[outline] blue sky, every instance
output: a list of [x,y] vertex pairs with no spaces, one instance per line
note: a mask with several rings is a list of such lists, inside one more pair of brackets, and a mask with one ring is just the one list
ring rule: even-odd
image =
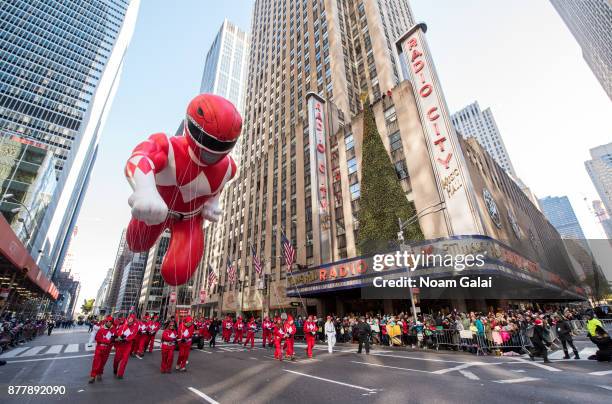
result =
[[[584,167],[584,161],[589,158],[588,149],[612,140],[612,104],[582,58],[580,49],[569,31],[548,1],[515,0],[511,2],[495,2],[484,0],[411,0],[411,5],[417,20],[426,22],[429,28],[427,36],[450,110],[455,111],[476,100],[482,108],[491,108],[517,173],[540,198],[549,195],[568,195],[588,237],[601,238],[603,233],[582,198],[598,199]],[[127,200],[131,190],[123,176],[123,166],[132,149],[139,141],[156,132],[174,133],[189,101],[198,92],[206,54],[224,18],[229,19],[245,30],[250,30],[252,0],[226,0],[221,2],[190,0],[175,2],[159,0],[143,0],[134,36],[126,58],[121,82],[102,136],[101,149],[79,220],[79,233],[74,245],[75,271],[80,273],[82,288],[80,299],[94,297],[107,269],[113,265],[119,237],[130,216]]]

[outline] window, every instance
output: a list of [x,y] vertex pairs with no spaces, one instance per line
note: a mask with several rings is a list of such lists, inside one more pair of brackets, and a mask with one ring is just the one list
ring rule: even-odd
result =
[[348,133],[345,137],[345,140],[346,150],[349,150],[353,148],[354,146],[354,139],[352,133]]
[[408,177],[408,173],[406,165],[405,160],[400,160],[394,164],[396,173],[399,179],[404,179]]
[[356,158],[351,158],[347,163],[348,167],[348,171],[349,175],[357,171],[357,165]]
[[391,107],[385,110],[384,113],[386,124],[388,125],[396,121],[396,112],[394,106],[391,106]]
[[356,183],[350,186],[351,199],[354,200],[359,198],[360,196],[360,183]]
[[399,131],[395,132],[389,136],[390,148],[392,152],[402,148],[401,136]]

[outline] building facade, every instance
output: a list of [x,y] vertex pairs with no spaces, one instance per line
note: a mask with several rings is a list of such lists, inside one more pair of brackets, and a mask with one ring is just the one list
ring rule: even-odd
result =
[[121,280],[117,296],[116,309],[120,313],[126,316],[131,312],[135,312],[138,305],[140,294],[142,288],[143,278],[147,262],[148,252],[141,252],[137,253],[133,253],[132,257],[128,264],[123,268]]
[[612,219],[608,213],[602,201],[598,200],[594,200],[592,203],[593,211],[595,215],[602,227],[607,238],[612,241]]
[[591,159],[585,162],[586,168],[605,208],[606,208],[608,216],[612,216],[612,143],[610,143],[590,149]]
[[4,32],[0,40],[0,84],[3,95],[0,99],[0,131],[44,144],[54,154],[57,183],[55,193],[39,225],[40,231],[32,241],[34,259],[49,277],[61,269],[98,149],[99,138],[119,80],[125,54],[134,29],[140,0],[55,1],[9,0],[1,3],[0,21]]
[[104,299],[104,303],[101,307],[106,313],[110,314],[114,313],[117,308],[117,301],[119,290],[123,277],[124,269],[131,260],[134,254],[128,248],[126,236],[126,230],[123,230],[117,252],[116,257],[109,280],[109,285]]
[[458,132],[465,137],[474,137],[496,162],[507,172],[511,175],[516,178],[516,174],[510,158],[490,108],[486,108],[483,112],[480,108],[478,102],[474,102],[452,115],[452,121],[453,125]]
[[167,230],[162,235],[158,241],[149,251],[138,304],[138,309],[140,313],[155,313],[160,314],[164,305],[164,291],[166,285],[161,275],[161,266],[164,257],[169,245],[170,239],[170,234]]
[[[259,0],[254,3],[243,137],[243,148],[239,166],[242,173],[225,192],[228,201],[218,236],[213,238],[211,252],[206,254],[201,266],[197,291],[204,290],[209,267],[218,273],[221,282],[207,294],[208,304],[218,312],[260,311],[264,305],[273,309],[289,307],[293,299],[287,298],[284,289],[286,282],[286,269],[281,260],[281,228],[297,249],[297,262],[306,265],[320,264],[319,245],[311,243],[318,231],[313,225],[313,192],[309,183],[311,173],[306,94],[314,92],[333,102],[333,112],[341,123],[360,110],[362,92],[367,91],[374,100],[399,82],[399,62],[392,51],[394,40],[414,23],[407,2],[398,0],[364,1],[341,0],[337,1],[323,0],[283,1]],[[265,263],[267,294],[255,273],[251,261],[251,244]],[[237,268],[238,280],[234,285],[227,281],[226,262],[228,258]]]
[[552,4],[572,33],[581,48],[585,60],[607,94],[612,100],[612,38],[610,34],[612,30],[612,2],[608,0],[583,0],[579,1],[569,0],[551,0]]
[[109,268],[106,274],[102,283],[98,289],[95,300],[94,304],[93,315],[97,316],[106,314],[106,311],[104,307],[104,302],[109,286],[113,272],[113,268]]
[[539,200],[542,211],[548,220],[557,230],[563,238],[578,240],[584,240],[585,236],[569,200],[567,196],[555,197],[548,196]]

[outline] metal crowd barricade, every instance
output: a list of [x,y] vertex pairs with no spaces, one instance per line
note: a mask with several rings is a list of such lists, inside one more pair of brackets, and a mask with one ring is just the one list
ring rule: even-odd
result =
[[503,352],[514,351],[520,354],[528,352],[527,348],[530,344],[529,339],[520,332],[511,333],[509,339],[495,342],[491,334],[476,334],[469,330],[460,331],[456,330],[443,329],[431,332],[436,351],[443,347],[451,348],[451,349],[468,351],[480,355],[496,352]]
[[[587,330],[586,323],[588,322],[585,320],[571,320],[571,325],[574,332],[579,333],[586,332]],[[612,319],[600,319],[600,321],[603,325],[606,330],[608,331],[612,331]]]

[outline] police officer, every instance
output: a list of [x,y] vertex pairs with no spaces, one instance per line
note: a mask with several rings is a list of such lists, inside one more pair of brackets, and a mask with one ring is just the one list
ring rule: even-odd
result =
[[575,358],[576,359],[580,359],[578,352],[573,342],[573,339],[571,333],[571,327],[569,321],[571,318],[571,314],[567,313],[567,317],[562,316],[558,316],[557,319],[556,328],[557,334],[562,344],[563,350],[565,354],[564,359],[570,359],[567,346],[568,345],[572,348]]
[[363,345],[365,344],[365,348],[366,354],[369,354],[370,347],[370,343],[369,338],[371,333],[371,329],[370,325],[366,322],[363,317],[360,317],[359,322],[357,326],[357,333],[359,342],[358,351],[357,353],[361,354]]

